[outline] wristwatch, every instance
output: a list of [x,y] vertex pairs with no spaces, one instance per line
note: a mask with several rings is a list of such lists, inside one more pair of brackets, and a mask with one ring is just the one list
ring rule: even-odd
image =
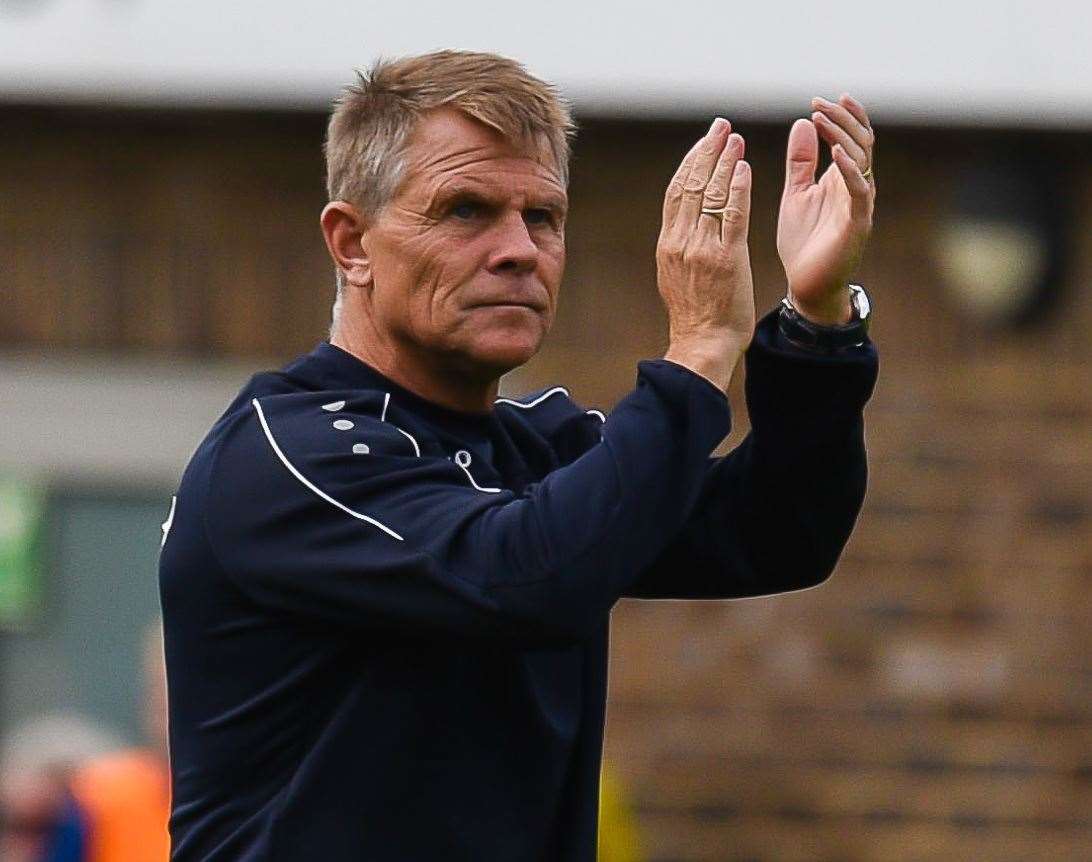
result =
[[863,344],[868,331],[871,314],[871,304],[868,296],[861,286],[849,284],[852,318],[847,324],[825,326],[814,323],[798,312],[787,296],[781,300],[778,325],[782,335],[796,346],[817,352],[830,353]]

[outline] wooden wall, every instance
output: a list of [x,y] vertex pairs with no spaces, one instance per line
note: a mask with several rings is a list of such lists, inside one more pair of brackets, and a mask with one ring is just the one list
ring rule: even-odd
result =
[[[1092,432],[1092,168],[1080,155],[1090,136],[881,129],[876,170],[880,189],[876,232],[861,274],[877,302],[874,335],[882,356],[881,380],[867,416],[872,481],[864,512],[834,578],[821,588],[776,598],[735,602],[624,602],[615,610],[607,755],[638,810],[646,852],[651,860],[1004,860],[1092,858]],[[321,118],[309,115],[115,114],[8,109],[0,118],[0,349],[84,348],[139,355],[240,356],[280,361],[324,335],[333,288],[316,221],[322,202]],[[587,122],[574,161],[569,266],[557,328],[548,347],[519,376],[529,386],[565,381],[588,406],[608,406],[631,386],[635,361],[663,350],[664,319],[655,290],[653,256],[662,190],[676,163],[703,125]],[[950,157],[989,158],[999,140],[1038,147],[1072,194],[1074,257],[1063,305],[1039,327],[1021,333],[988,333],[966,323],[943,293],[930,245],[954,178]],[[772,243],[786,128],[744,126],[756,179],[752,249],[761,310],[771,308],[784,289]],[[747,429],[737,380],[735,443]]]
[[[657,860],[1072,860],[1092,858],[1092,598],[1092,219],[1092,166],[1076,161],[1071,139],[1043,139],[1040,145],[1069,180],[1079,217],[1071,226],[1076,254],[1063,305],[1042,326],[1019,334],[988,334],[964,322],[943,292],[929,245],[954,176],[944,168],[948,153],[990,152],[988,134],[881,132],[876,167],[880,189],[876,233],[860,277],[874,294],[882,376],[866,417],[872,479],[865,509],[833,579],[817,589],[771,599],[718,603],[626,602],[614,614],[607,754],[635,795],[650,857]],[[591,286],[616,281],[635,298],[649,290],[658,190],[687,141],[681,130],[637,131],[593,128],[576,181],[590,182],[580,223],[599,235],[578,266]],[[772,242],[785,132],[763,128],[749,143],[757,179],[752,246],[761,307],[769,309],[783,289]],[[643,304],[622,302],[641,337],[628,344],[585,330],[580,341],[585,368],[600,348],[611,353],[609,372],[620,387],[641,345],[653,345],[661,323]],[[637,204],[611,205],[618,194]]]
[[0,113],[0,255],[4,268],[0,318],[0,343],[22,346],[67,347],[161,355],[283,357],[306,349],[323,335],[333,294],[332,274],[317,226],[322,203],[321,118],[310,116],[160,115],[8,110]]

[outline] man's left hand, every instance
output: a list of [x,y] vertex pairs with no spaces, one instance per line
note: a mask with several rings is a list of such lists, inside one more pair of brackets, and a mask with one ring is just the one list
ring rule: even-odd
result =
[[[818,97],[812,100],[813,118],[797,120],[790,132],[787,150],[786,175],[778,221],[777,246],[787,277],[790,298],[797,310],[817,324],[828,325],[847,323],[851,318],[848,281],[860,258],[871,229],[875,197],[875,182],[870,172],[873,162],[874,135],[864,106],[845,93],[834,103]],[[816,183],[820,135],[831,148],[832,162]]]

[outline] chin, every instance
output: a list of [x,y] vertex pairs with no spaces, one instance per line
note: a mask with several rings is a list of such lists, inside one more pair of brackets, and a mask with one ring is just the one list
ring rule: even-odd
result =
[[472,347],[467,352],[475,365],[485,368],[498,375],[504,373],[528,362],[538,351],[547,330],[539,320],[532,325],[506,326],[492,326],[475,334]]
[[533,343],[512,341],[501,344],[484,345],[474,350],[471,355],[475,365],[490,370],[490,376],[499,376],[526,363],[537,353],[540,340],[536,339]]

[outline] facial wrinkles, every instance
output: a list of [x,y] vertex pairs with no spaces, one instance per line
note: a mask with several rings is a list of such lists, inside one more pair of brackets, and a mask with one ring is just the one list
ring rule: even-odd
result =
[[[527,160],[487,157],[463,160],[458,166],[436,171],[431,177],[423,178],[397,205],[408,227],[412,225],[411,235],[404,236],[405,240],[419,244],[414,254],[429,256],[435,246],[451,241],[451,235],[441,230],[433,231],[446,214],[446,210],[464,191],[482,200],[488,205],[502,211],[515,210],[521,212],[534,206],[556,211],[559,218],[563,219],[567,200],[556,178],[540,170],[527,172]],[[468,250],[468,241],[464,233],[455,239],[460,250]],[[510,212],[505,212],[503,217],[510,218]]]
[[[434,330],[437,322],[446,320],[442,307],[449,296],[471,278],[480,266],[479,258],[459,252],[464,250],[453,244],[451,235],[435,228],[436,220],[425,214],[417,197],[391,204],[385,243],[391,250],[398,250],[391,256],[400,261],[399,281],[408,286],[410,293],[402,301],[419,308],[428,329]],[[456,321],[450,321],[442,329],[449,330],[457,325]]]
[[542,207],[564,213],[566,206],[564,193],[555,178],[537,171],[526,171],[526,162],[511,163],[516,160],[482,159],[466,164],[458,169],[439,171],[426,185],[420,200],[415,202],[414,211],[421,219],[435,222],[443,213],[444,207],[462,190],[475,195],[496,206],[522,210],[531,207]]
[[468,168],[476,163],[494,160],[519,161],[528,166],[533,166],[532,172],[543,179],[550,179],[559,183],[556,172],[550,168],[548,161],[543,161],[545,153],[535,153],[529,148],[522,148],[490,142],[486,144],[477,144],[461,147],[445,152],[442,147],[434,151],[424,153],[418,164],[411,166],[411,171],[420,175],[431,172],[448,173]]
[[[458,329],[461,322],[456,294],[485,270],[490,251],[487,243],[475,246],[481,234],[469,235],[444,229],[445,211],[455,196],[446,194],[455,186],[465,186],[468,191],[503,211],[533,207],[557,208],[562,219],[566,203],[565,190],[556,173],[540,161],[495,141],[465,145],[465,141],[443,142],[436,146],[412,147],[403,188],[388,205],[388,241],[401,252],[406,268],[401,274],[412,286],[409,301],[416,305],[432,331]],[[536,271],[544,286],[551,311],[554,303],[553,291]]]

